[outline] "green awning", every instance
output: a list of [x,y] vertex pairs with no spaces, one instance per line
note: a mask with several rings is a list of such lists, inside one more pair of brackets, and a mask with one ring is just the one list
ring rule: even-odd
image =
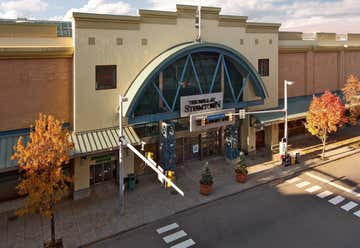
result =
[[[118,149],[119,135],[119,127],[111,127],[102,129],[92,130],[81,132],[75,132],[71,134],[70,138],[74,145],[74,149],[69,155],[71,158],[75,157],[102,152],[114,150]],[[25,131],[23,132],[18,132],[0,135],[0,171],[12,170],[17,168],[17,161],[11,159],[11,157],[14,153],[13,147],[16,145],[18,140],[20,136],[23,137],[23,143],[27,143],[29,140],[29,131]],[[133,145],[137,145],[142,144],[138,136],[132,127],[124,127],[124,136],[127,141]]]
[[[75,157],[101,152],[109,151],[118,149],[119,145],[119,127],[112,127],[110,128],[99,129],[80,132],[75,132],[71,135],[71,139],[74,144],[74,150],[71,155],[71,157]],[[142,144],[138,136],[132,127],[125,127],[123,131],[123,135],[128,142],[134,145]]]
[[[308,95],[310,96],[305,96],[293,97],[288,99],[288,120],[294,120],[298,119],[305,118],[309,107],[312,100],[312,95]],[[284,114],[280,112],[278,113],[274,113],[258,114],[252,115],[255,117],[257,122],[265,126],[284,122]],[[284,104],[283,99],[279,99],[279,105],[278,109],[279,109],[283,108]]]

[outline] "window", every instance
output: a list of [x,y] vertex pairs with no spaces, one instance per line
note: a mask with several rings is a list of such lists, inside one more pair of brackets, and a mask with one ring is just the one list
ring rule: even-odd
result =
[[115,89],[116,87],[116,65],[97,65],[96,68],[96,90],[109,89]]
[[258,62],[258,71],[261,77],[262,76],[269,76],[269,59],[259,59]]

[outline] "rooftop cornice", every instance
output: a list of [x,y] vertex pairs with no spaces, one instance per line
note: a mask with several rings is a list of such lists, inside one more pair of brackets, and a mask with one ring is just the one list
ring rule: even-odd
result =
[[248,18],[249,17],[243,16],[225,15],[219,15],[219,26],[239,27],[244,27],[246,26],[246,22]]
[[72,57],[73,55],[73,48],[71,47],[14,47],[8,46],[10,47],[0,47],[0,59],[22,58],[53,58]]
[[249,33],[278,33],[281,25],[280,23],[269,23],[251,22],[247,22],[246,25],[246,32]]
[[139,9],[139,11],[138,12],[142,23],[148,23],[167,24],[176,24],[178,15],[177,12],[166,11],[150,10]]

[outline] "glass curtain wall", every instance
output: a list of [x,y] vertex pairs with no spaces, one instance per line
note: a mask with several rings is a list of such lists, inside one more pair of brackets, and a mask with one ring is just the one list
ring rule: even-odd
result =
[[180,108],[180,97],[183,96],[219,92],[224,92],[224,103],[228,103],[237,102],[242,100],[242,92],[239,96],[243,83],[243,79],[245,74],[242,70],[241,66],[229,57],[213,52],[199,52],[186,55],[179,59],[158,73],[151,84],[147,85],[146,91],[142,97],[142,101],[136,107],[134,113],[134,117],[167,112],[178,112]]

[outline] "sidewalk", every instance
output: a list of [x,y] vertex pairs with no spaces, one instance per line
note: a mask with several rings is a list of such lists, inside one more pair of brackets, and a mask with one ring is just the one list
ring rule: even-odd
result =
[[[291,150],[299,150],[302,155],[302,163],[296,166],[282,167],[279,161],[269,161],[269,154],[259,152],[248,156],[246,162],[249,167],[249,177],[247,183],[243,184],[235,183],[233,167],[225,162],[223,158],[218,157],[208,160],[214,179],[214,191],[212,195],[205,197],[199,194],[199,185],[200,171],[204,161],[189,162],[178,166],[177,171],[177,184],[184,192],[186,196],[173,195],[162,187],[158,181],[156,175],[148,175],[139,177],[139,183],[134,191],[128,191],[124,194],[126,199],[125,215],[119,217],[118,198],[115,185],[111,182],[98,185],[92,188],[92,193],[90,198],[77,201],[67,200],[59,204],[56,219],[56,235],[63,238],[65,247],[75,247],[88,244],[95,241],[176,213],[256,186],[280,178],[288,176],[299,171],[352,155],[360,151],[360,128],[351,128],[343,130],[329,141],[330,143],[327,147],[327,153],[328,160],[324,161],[318,157],[321,150],[320,142],[312,137],[301,139],[290,140]],[[10,220],[8,219],[15,214],[10,210],[22,205],[20,200],[0,204],[0,247],[41,247],[44,240],[48,240],[50,235],[50,224],[48,220],[36,215],[23,217]]]

